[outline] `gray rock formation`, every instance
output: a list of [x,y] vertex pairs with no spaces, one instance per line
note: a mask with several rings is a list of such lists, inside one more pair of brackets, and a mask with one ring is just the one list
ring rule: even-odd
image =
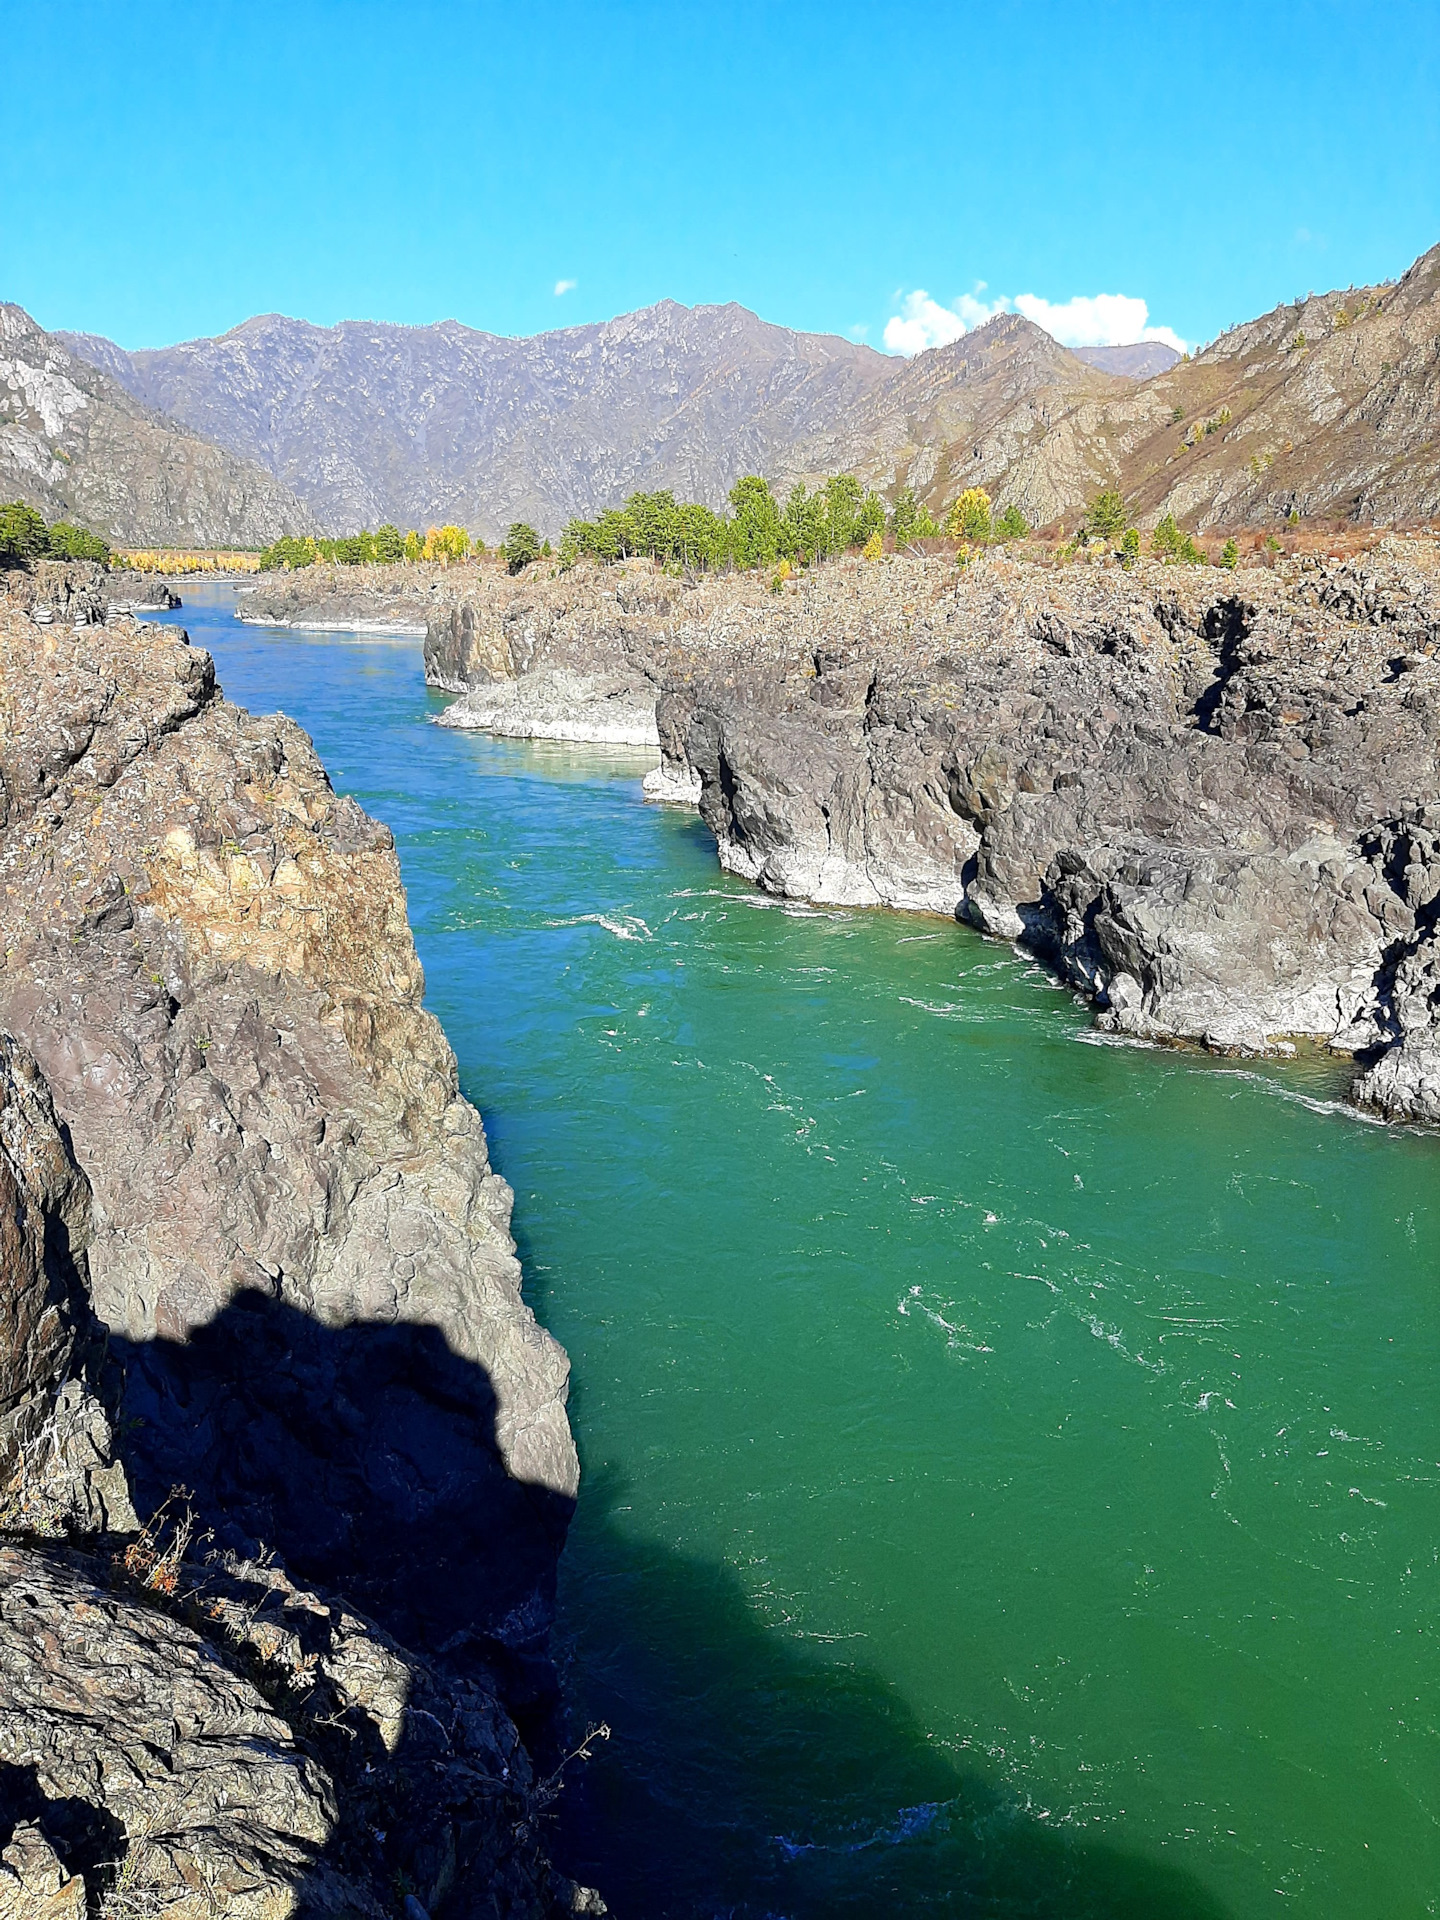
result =
[[547,1865],[536,1828],[548,1796],[505,1709],[484,1683],[437,1672],[346,1608],[294,1585],[275,1566],[184,1557],[146,1533],[106,1556],[22,1537],[0,1542],[0,1809],[9,1839],[0,1873],[0,1908],[26,1920],[81,1920],[88,1905],[114,1920],[162,1913],[176,1920],[266,1920],[293,1912],[368,1920],[394,1914],[397,1883],[425,1909],[476,1920],[499,1914],[532,1920],[605,1910],[594,1894],[572,1886]]
[[1300,560],[1237,572],[1095,561],[1045,567],[997,555],[961,573],[948,560],[844,561],[804,575],[777,596],[755,575],[681,583],[640,565],[510,578],[491,568],[457,569],[430,618],[425,670],[433,685],[470,690],[458,705],[469,724],[553,725],[567,713],[578,734],[596,718],[598,690],[632,710],[653,700],[663,766],[649,788],[656,799],[697,795],[725,866],[775,891],[819,900],[961,914],[987,933],[1023,941],[1095,1001],[1103,1025],[1139,1037],[1258,1052],[1311,1036],[1359,1059],[1356,1098],[1393,1117],[1440,1118],[1440,957],[1433,942],[1440,888],[1440,561],[1434,541],[1391,536],[1355,561]]
[[257,546],[288,532],[305,532],[315,525],[311,513],[261,466],[238,457],[138,401],[106,371],[68,350],[59,337],[45,333],[17,306],[0,304],[0,498],[25,500],[52,521],[71,519],[115,542],[142,545]]
[[[543,1718],[554,1684],[544,1655],[554,1566],[576,1484],[563,1355],[522,1302],[506,1185],[490,1170],[480,1118],[458,1092],[453,1054],[427,1014],[390,835],[332,791],[305,735],[286,720],[257,720],[220,698],[209,659],[177,634],[113,614],[93,568],[7,580],[0,619],[0,1331],[0,1776],[0,1809],[8,1819],[0,1896],[74,1903],[77,1877],[116,1914],[388,1914],[397,1877],[456,1916],[572,1912],[582,1897],[547,1868],[534,1826],[543,1796],[510,1714]],[[37,625],[37,590],[62,614]]]
[[91,1533],[136,1525],[123,1466],[115,1457],[112,1426],[95,1390],[96,1345],[88,1298],[86,1256],[91,1236],[90,1198],[34,1058],[7,1034],[0,1034],[0,1526],[52,1537],[72,1528]]

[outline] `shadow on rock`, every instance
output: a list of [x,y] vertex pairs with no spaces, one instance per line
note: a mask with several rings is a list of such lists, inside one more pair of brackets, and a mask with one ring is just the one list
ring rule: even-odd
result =
[[[17,1828],[25,1823],[36,1828],[58,1863],[64,1861],[70,1873],[84,1875],[86,1889],[101,1887],[107,1867],[125,1852],[125,1835],[121,1823],[105,1809],[79,1796],[53,1797],[44,1792],[36,1766],[0,1764],[0,1844],[9,1847]],[[98,1892],[88,1903],[92,1912],[98,1908]]]
[[628,1536],[612,1517],[620,1490],[597,1475],[586,1482],[562,1575],[561,1628],[568,1642],[574,1711],[610,1724],[613,1736],[571,1788],[562,1810],[557,1854],[565,1870],[602,1888],[619,1920],[837,1920],[841,1916],[948,1914],[1010,1920],[1225,1920],[1225,1908],[1187,1873],[1099,1842],[1052,1830],[995,1786],[963,1770],[932,1744],[894,1689],[859,1666],[807,1655],[793,1639],[764,1629],[734,1573]]
[[[438,1330],[409,1324],[329,1327],[267,1296],[246,1292],[183,1343],[110,1341],[120,1396],[117,1442],[139,1513],[158,1516],[119,1561],[42,1553],[20,1573],[59,1620],[86,1608],[108,1614],[107,1646],[123,1633],[168,1677],[115,1696],[102,1651],[81,1674],[98,1742],[158,1755],[155,1779],[131,1782],[152,1812],[120,1807],[126,1873],[151,1875],[157,1900],[178,1877],[223,1886],[275,1882],[295,1891],[297,1915],[379,1917],[413,1894],[439,1920],[531,1919],[593,1909],[549,1867],[538,1822],[554,1792],[537,1773],[552,1764],[556,1688],[548,1648],[557,1558],[572,1503],[510,1477],[496,1442],[496,1397],[484,1368],[454,1355]],[[63,1859],[114,1879],[114,1834],[89,1838],[57,1830]],[[246,1721],[249,1763],[226,1770],[220,1747]],[[186,1722],[184,1754],[164,1756],[170,1721]],[[56,1742],[38,1729],[47,1767],[57,1779]],[[18,1780],[10,1824],[27,1817]],[[267,1868],[252,1844],[258,1833],[275,1861]],[[190,1508],[210,1540],[188,1534]]]
[[324,1326],[303,1312],[255,1292],[245,1292],[185,1342],[110,1342],[124,1373],[120,1445],[138,1512],[151,1512],[180,1484],[221,1545],[247,1558],[272,1550],[295,1578],[344,1596],[405,1646],[463,1669],[477,1658],[522,1697],[542,1681],[556,1560],[572,1508],[568,1499],[511,1478],[496,1444],[496,1399],[485,1369],[454,1354],[438,1329],[412,1324]]

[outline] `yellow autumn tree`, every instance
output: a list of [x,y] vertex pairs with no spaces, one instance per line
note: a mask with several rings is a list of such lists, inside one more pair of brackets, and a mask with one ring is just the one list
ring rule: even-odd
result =
[[440,527],[432,527],[427,530],[423,551],[423,558],[433,561],[437,560],[447,565],[452,561],[465,559],[471,551],[469,536],[464,529],[451,523]]
[[990,539],[992,531],[992,501],[987,491],[979,487],[971,487],[962,491],[950,508],[946,523],[946,529],[950,536],[967,542],[982,543]]

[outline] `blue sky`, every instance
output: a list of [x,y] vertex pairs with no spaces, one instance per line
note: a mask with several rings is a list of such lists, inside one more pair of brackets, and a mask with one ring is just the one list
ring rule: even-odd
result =
[[0,291],[49,326],[94,330],[135,348],[224,330],[256,312],[465,324],[510,334],[603,319],[668,296],[687,303],[737,300],[779,323],[911,348],[1024,295],[1070,334],[1133,333],[1139,310],[1069,307],[1107,294],[1146,304],[1148,323],[1195,342],[1295,294],[1392,276],[1440,238],[1440,5],[1424,4],[1006,5],[577,5],[336,4],[68,2],[9,10],[4,134],[0,139]]

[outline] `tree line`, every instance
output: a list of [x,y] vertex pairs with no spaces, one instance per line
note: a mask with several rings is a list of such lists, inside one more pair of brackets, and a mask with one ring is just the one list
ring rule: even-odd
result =
[[43,516],[24,502],[17,501],[0,506],[0,568],[26,567],[32,560],[47,558],[108,563],[111,549],[103,539],[87,530],[64,520],[47,525]]
[[944,534],[977,544],[1017,539],[1030,531],[1022,514],[1013,505],[994,517],[989,496],[980,488],[967,489],[950,509],[943,528],[908,486],[899,488],[888,511],[881,496],[848,473],[829,478],[810,491],[802,481],[792,488],[782,508],[764,477],[747,475],[729,490],[729,513],[717,514],[701,504],[676,501],[670,491],[632,494],[621,507],[608,510],[592,520],[572,519],[563,531],[558,552],[562,568],[584,558],[606,563],[638,555],[697,570],[752,569],[783,563],[810,565],[855,549],[878,559],[887,533],[897,549]]
[[[556,557],[563,571],[584,560],[605,564],[645,556],[662,565],[696,571],[749,570],[784,565],[808,566],[856,549],[878,559],[887,535],[897,549],[946,534],[976,546],[1023,537],[1031,529],[1014,505],[995,516],[984,489],[968,488],[951,508],[942,527],[909,487],[898,488],[891,506],[852,475],[840,473],[811,488],[797,482],[782,505],[763,476],[745,475],[728,491],[728,510],[720,514],[700,502],[677,500],[671,490],[639,491],[593,518],[572,517],[562,532]],[[260,569],[303,568],[319,561],[355,565],[423,560],[447,562],[486,555],[485,543],[453,525],[406,533],[391,523],[345,537],[284,536],[260,553]],[[553,553],[550,544],[529,523],[515,522],[495,551],[512,573]]]
[[423,534],[414,529],[404,532],[392,523],[384,523],[373,532],[366,530],[347,536],[284,536],[262,550],[259,560],[260,570],[300,569],[322,561],[349,566],[423,560],[447,563],[485,555],[484,541],[472,539],[465,529],[453,524],[430,528]]
[[835,476],[811,491],[797,483],[782,509],[764,478],[752,474],[737,481],[728,494],[730,511],[721,515],[699,502],[677,502],[670,490],[634,493],[619,507],[606,510],[593,520],[571,519],[562,534],[558,551],[562,569],[583,558],[604,563],[637,556],[696,570],[751,569],[773,565],[781,559],[805,565],[837,555],[884,533],[887,517],[884,502],[851,475]]

